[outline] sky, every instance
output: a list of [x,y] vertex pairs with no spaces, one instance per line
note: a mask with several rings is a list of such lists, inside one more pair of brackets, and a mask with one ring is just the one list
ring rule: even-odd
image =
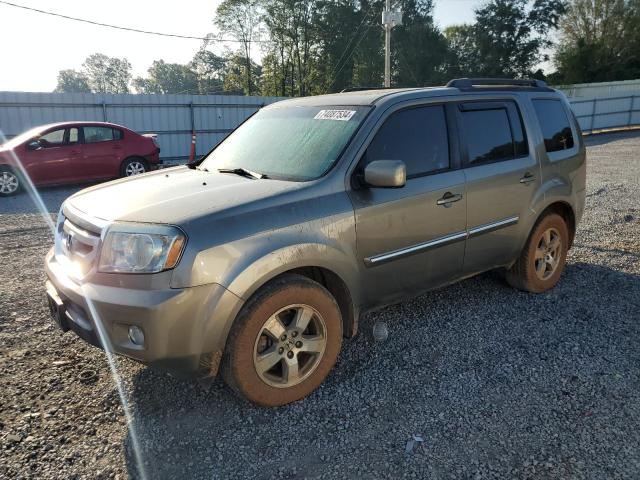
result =
[[[153,60],[162,59],[170,63],[188,63],[201,45],[199,40],[168,38],[110,29],[27,11],[0,3],[0,91],[51,91],[56,87],[58,71],[65,69],[79,69],[85,58],[94,53],[128,59],[132,66],[133,77],[145,75]],[[215,31],[212,22],[219,0],[183,0],[179,2],[162,0],[110,0],[103,2],[80,0],[7,0],[12,3],[95,21],[133,28],[200,37]],[[454,24],[473,21],[473,10],[483,0],[435,0],[434,16],[436,23],[442,27]],[[235,43],[208,47],[218,54],[226,48],[234,48]]]

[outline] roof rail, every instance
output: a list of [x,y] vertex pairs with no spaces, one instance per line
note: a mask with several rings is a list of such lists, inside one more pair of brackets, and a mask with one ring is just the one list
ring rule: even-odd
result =
[[374,87],[347,87],[340,91],[340,93],[354,92],[370,90],[379,90],[390,89],[391,87],[379,87],[372,86]]
[[525,87],[551,90],[544,81],[535,79],[514,79],[492,78],[462,78],[450,80],[446,85],[448,87],[452,87],[464,90],[472,89],[477,86],[514,87]]

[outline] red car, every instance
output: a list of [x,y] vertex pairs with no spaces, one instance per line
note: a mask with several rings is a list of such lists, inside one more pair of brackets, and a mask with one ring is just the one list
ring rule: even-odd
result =
[[12,139],[0,146],[0,196],[6,196],[16,193],[22,186],[23,181],[20,169],[15,165],[15,155],[19,159],[31,180],[37,186],[47,186],[98,181],[134,175],[157,169],[160,162],[159,154],[160,150],[155,138],[143,136],[131,130],[119,125],[101,122],[65,122],[36,127]]

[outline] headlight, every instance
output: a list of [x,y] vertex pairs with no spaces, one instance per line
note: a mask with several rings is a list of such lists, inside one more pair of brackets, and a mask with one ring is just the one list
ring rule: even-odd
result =
[[108,229],[103,242],[98,270],[102,272],[125,273],[154,273],[173,268],[177,264],[185,244],[185,235],[176,227],[153,225],[133,225],[115,224]]

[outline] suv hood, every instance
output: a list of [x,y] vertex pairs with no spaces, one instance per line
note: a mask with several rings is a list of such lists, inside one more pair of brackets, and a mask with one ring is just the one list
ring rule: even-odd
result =
[[66,202],[89,217],[97,218],[107,221],[125,221],[149,223],[163,223],[179,225],[200,217],[221,211],[243,206],[286,191],[300,188],[303,183],[264,179],[258,180],[227,173],[208,172],[181,167],[157,171],[137,177],[118,180],[85,189],[70,197]]

